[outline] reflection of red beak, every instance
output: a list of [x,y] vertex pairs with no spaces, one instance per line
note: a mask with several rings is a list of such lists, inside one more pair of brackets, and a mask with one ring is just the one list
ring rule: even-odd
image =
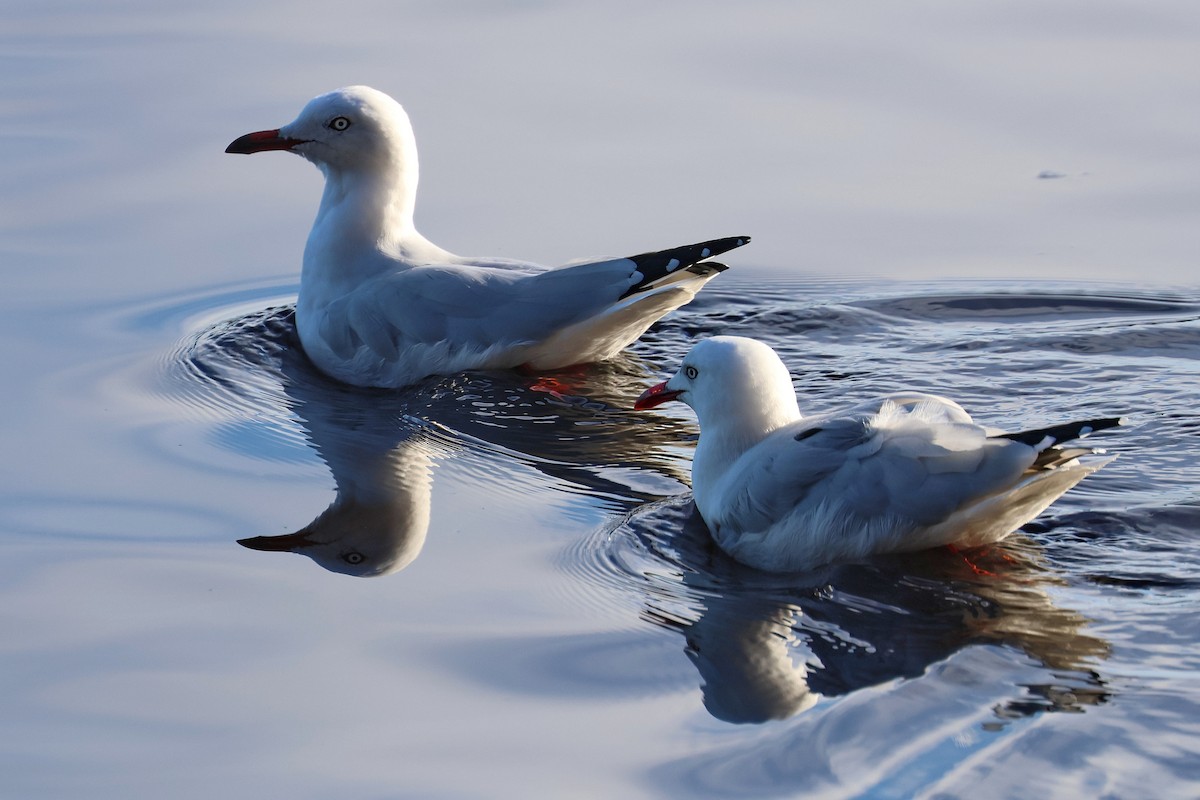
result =
[[649,409],[670,401],[676,400],[682,392],[673,390],[668,390],[666,380],[644,391],[636,400],[634,406],[634,410],[644,410]]
[[250,549],[271,552],[292,552],[317,543],[308,537],[310,536],[306,528],[294,533],[279,535],[259,536],[238,540],[238,543]]
[[297,145],[302,144],[305,140],[282,137],[278,129],[249,133],[236,139],[226,147],[226,153],[241,154],[249,154],[273,150],[289,150]]

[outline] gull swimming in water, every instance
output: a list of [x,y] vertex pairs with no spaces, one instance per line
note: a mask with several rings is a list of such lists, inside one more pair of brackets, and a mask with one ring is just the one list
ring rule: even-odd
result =
[[335,379],[360,386],[400,387],[431,375],[523,366],[549,370],[613,357],[662,316],[690,301],[726,265],[704,260],[747,243],[750,237],[730,237],[622,258],[590,260],[553,269],[511,259],[459,257],[430,242],[416,230],[413,219],[418,175],[416,143],[407,114],[392,97],[366,86],[351,86],[313,98],[292,122],[280,128],[247,134],[233,141],[225,152],[244,154],[275,150],[294,152],[315,164],[325,176],[324,192],[304,252],[296,319],[303,349],[316,366]]
[[1124,422],[1116,418],[1094,419],[1016,433],[1001,433],[976,424],[959,404],[938,396],[914,392],[895,394],[842,411],[802,418],[788,370],[770,346],[747,337],[719,336],[697,342],[672,378],[645,391],[634,404],[638,410],[679,399],[695,410],[701,431],[692,466],[692,487],[696,506],[718,545],[738,561],[769,571],[796,571],[836,561],[950,545],[973,547],[998,541],[1036,516],[1079,481],[1113,459],[1091,457],[1102,450],[1060,444]]

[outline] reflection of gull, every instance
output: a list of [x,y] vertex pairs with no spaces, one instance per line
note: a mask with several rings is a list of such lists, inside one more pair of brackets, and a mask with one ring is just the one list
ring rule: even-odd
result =
[[[254,550],[303,553],[328,570],[359,576],[385,575],[402,569],[418,557],[427,535],[431,512],[433,474],[438,462],[461,450],[482,449],[491,460],[514,458],[561,481],[611,496],[637,495],[623,482],[631,469],[671,475],[675,465],[660,446],[664,440],[674,440],[673,425],[649,424],[607,403],[621,401],[634,366],[625,360],[590,366],[569,375],[576,389],[594,399],[546,393],[540,378],[532,391],[528,380],[513,373],[474,373],[386,393],[338,385],[320,376],[297,350],[281,349],[278,361],[265,363],[256,375],[276,378],[309,440],[331,471],[336,487],[335,501],[312,522],[293,534],[247,538],[240,543]],[[222,374],[209,363],[204,370]]]
[[685,634],[687,645],[685,652],[700,674],[704,706],[715,718],[734,723],[752,723],[786,718],[803,711],[815,704],[820,696],[811,691],[808,682],[809,669],[805,660],[797,658],[792,648],[803,648],[803,643],[792,625],[792,618],[797,608],[784,604],[773,606],[748,598],[729,597],[712,603],[694,622],[688,623],[648,611],[648,617],[662,624],[679,628]]
[[239,542],[252,549],[267,551],[289,551],[306,555],[328,570],[362,577],[383,575],[402,570],[419,555],[426,538],[430,517],[434,456],[446,448],[432,428],[404,414],[398,397],[368,398],[323,381],[298,358],[283,362],[285,389],[293,403],[292,407],[317,451],[331,471],[337,488],[333,503],[307,526],[292,534],[246,538]]
[[[328,570],[364,577],[389,574],[403,569],[418,556],[425,542],[430,516],[432,481],[432,445],[404,420],[396,420],[390,438],[378,428],[355,430],[347,426],[337,430],[320,432],[336,434],[325,439],[318,448],[334,474],[337,494],[333,503],[313,521],[295,533],[244,539],[239,542],[250,549],[269,551],[290,551],[306,555]],[[307,422],[315,440],[323,423]]]
[[226,152],[247,154],[272,150],[292,151],[313,162],[326,177],[325,190],[305,250],[296,321],[304,348],[317,366],[336,379],[360,386],[405,386],[429,375],[449,375],[469,369],[516,367],[525,363],[542,370],[611,358],[636,339],[657,319],[686,303],[725,266],[704,260],[747,243],[748,237],[733,237],[624,258],[602,259],[551,270],[531,264],[498,259],[467,259],[449,253],[418,234],[413,221],[418,176],[416,145],[406,112],[392,98],[367,86],[352,86],[314,98],[294,121],[280,129],[247,134],[231,143]]
[[[684,635],[687,654],[699,673],[705,706],[713,716],[728,722],[753,723],[789,717],[813,706],[823,696],[842,695],[900,678],[918,678],[932,665],[971,645],[994,644],[1016,648],[1046,667],[1045,680],[1022,684],[1021,694],[994,712],[1001,717],[1052,709],[1077,709],[1103,701],[1108,691],[1090,663],[1108,656],[1108,643],[1083,631],[1088,621],[1076,612],[1058,608],[1042,586],[1050,581],[1031,543],[1017,538],[1000,549],[974,554],[973,562],[946,550],[877,559],[869,563],[835,566],[788,578],[787,584],[705,551],[706,532],[700,518],[679,519],[685,509],[661,507],[654,526],[675,532],[670,545],[678,550],[676,570],[655,570],[646,593],[646,619]],[[663,585],[667,574],[683,577]],[[630,524],[645,525],[637,516]]]

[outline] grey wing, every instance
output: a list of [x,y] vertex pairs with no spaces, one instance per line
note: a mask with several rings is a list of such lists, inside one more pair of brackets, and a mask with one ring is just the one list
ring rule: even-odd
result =
[[621,302],[626,291],[637,283],[639,276],[634,262],[629,259],[619,258],[564,267],[524,277],[513,285],[514,291],[506,307],[495,309],[486,322],[495,334],[515,334],[523,340],[540,340],[550,333],[601,314]]
[[384,359],[393,359],[408,346],[449,341],[457,346],[480,349],[497,346],[513,346],[538,341],[558,328],[575,323],[612,305],[634,281],[634,265],[625,258],[536,273],[469,266],[420,267],[394,273],[366,284],[330,305],[322,336],[334,351],[345,357],[364,344]]
[[844,469],[846,454],[868,444],[870,436],[863,417],[855,416],[827,420],[807,419],[779,431],[746,453],[731,466],[719,489],[722,505],[715,520],[708,520],[719,528],[730,522],[741,531],[763,530],[797,509],[820,503],[835,475]]
[[927,526],[940,523],[953,513],[988,496],[1010,490],[1020,479],[1035,457],[1034,449],[1020,443],[989,438],[990,430],[973,422],[958,404],[935,396],[926,396],[913,402],[896,402],[887,398],[870,422],[875,452],[866,458],[849,463],[845,482],[856,484],[851,493],[857,508],[872,514],[889,514]]
[[737,478],[738,488],[729,495],[742,516],[765,523],[777,520],[801,506],[835,508],[865,521],[883,518],[907,520],[922,525],[936,524],[963,506],[981,498],[1010,488],[1033,460],[1032,448],[988,438],[986,430],[972,423],[948,421],[929,422],[921,413],[942,413],[943,409],[893,406],[876,415],[862,414],[819,421],[807,420],[775,434],[760,446],[771,445],[754,467],[741,470]]

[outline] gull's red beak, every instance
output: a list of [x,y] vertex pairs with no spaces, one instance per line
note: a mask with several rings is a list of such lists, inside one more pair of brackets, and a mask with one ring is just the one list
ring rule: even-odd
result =
[[636,400],[634,406],[634,410],[644,410],[649,409],[670,401],[676,400],[682,391],[668,390],[666,380],[644,391]]
[[238,138],[228,145],[225,152],[236,154],[249,154],[273,150],[289,150],[299,144],[303,144],[305,140],[282,137],[278,129],[249,133]]

